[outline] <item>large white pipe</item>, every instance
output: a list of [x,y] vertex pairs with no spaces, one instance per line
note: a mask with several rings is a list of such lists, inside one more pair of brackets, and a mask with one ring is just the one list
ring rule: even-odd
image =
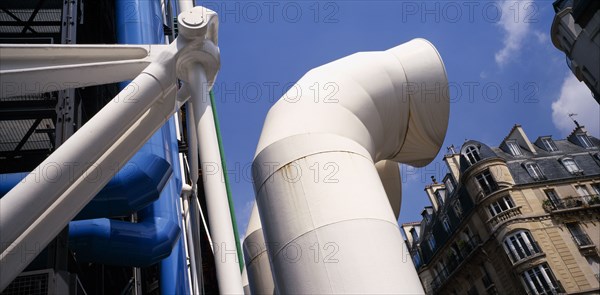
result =
[[376,163],[375,166],[382,183],[387,196],[388,200],[393,211],[395,217],[398,218],[400,213],[402,196],[401,189],[402,183],[398,163],[388,160],[383,160]]
[[441,58],[433,46],[426,40],[416,39],[387,51],[358,53],[311,70],[272,107],[267,116],[259,142],[254,162],[254,183],[260,215],[276,288],[281,293],[325,294],[340,293],[400,293],[417,294],[424,292],[408,254],[403,252],[403,241],[392,209],[374,163],[387,159],[419,166],[426,165],[434,158],[442,144],[448,123],[449,107],[447,79]]
[[[246,292],[246,286],[244,286],[244,292],[255,295],[262,294],[276,294],[270,265],[261,224],[257,205],[254,202],[252,211],[247,228],[246,234],[243,245],[245,262],[246,267],[244,270],[248,284],[248,292]],[[388,200],[396,218],[399,216],[401,201],[401,181],[398,163],[387,160],[383,160],[376,163],[375,166],[387,195]]]
[[265,245],[265,241],[261,224],[257,205],[254,203],[243,244],[245,262],[248,279],[250,294],[255,295],[271,295],[276,294],[269,259]]
[[225,183],[223,179],[223,169],[214,120],[214,115],[212,111],[206,74],[202,65],[198,63],[189,66],[188,77],[194,116],[196,126],[200,160],[202,171],[202,177],[206,199],[210,230],[215,249],[214,253],[219,289],[223,294],[243,294],[242,281],[238,258],[235,238]]

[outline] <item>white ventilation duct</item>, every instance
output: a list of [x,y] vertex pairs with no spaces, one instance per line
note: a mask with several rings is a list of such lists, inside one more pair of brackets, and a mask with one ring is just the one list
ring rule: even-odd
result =
[[271,295],[276,294],[275,292],[271,269],[267,252],[261,224],[257,207],[255,202],[252,210],[243,244],[243,248],[246,268],[245,268],[248,278],[250,294],[255,295]]
[[448,84],[442,60],[434,47],[426,40],[416,39],[386,51],[358,53],[311,70],[272,107],[267,116],[259,142],[253,166],[256,197],[276,289],[282,294],[295,293],[313,294],[342,293],[424,293],[409,254],[405,252],[397,221],[374,163],[384,160],[391,160],[417,166],[426,165],[435,157],[444,139],[449,113]]
[[[244,290],[246,295],[250,294],[254,295],[265,294],[276,294],[274,290],[274,284],[269,260],[266,248],[258,210],[256,203],[254,203],[251,215],[249,221],[244,242],[244,253],[246,268],[244,268],[243,278],[245,281]],[[398,218],[400,210],[401,200],[401,181],[398,164],[395,162],[387,160],[378,161],[375,166],[384,187],[395,217]]]

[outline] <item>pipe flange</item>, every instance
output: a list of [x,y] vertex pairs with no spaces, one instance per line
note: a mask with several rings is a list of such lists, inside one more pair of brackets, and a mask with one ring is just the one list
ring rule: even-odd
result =
[[178,25],[179,35],[191,40],[202,39],[206,39],[211,40],[214,44],[218,44],[218,17],[217,13],[207,8],[199,6],[178,14]]

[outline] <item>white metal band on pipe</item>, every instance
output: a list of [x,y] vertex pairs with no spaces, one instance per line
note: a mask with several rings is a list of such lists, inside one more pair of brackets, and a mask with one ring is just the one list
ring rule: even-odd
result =
[[197,127],[199,152],[205,193],[211,234],[214,246],[215,261],[220,293],[228,294],[243,294],[242,282],[236,246],[225,183],[223,176],[224,171],[222,165],[221,158],[209,94],[206,74],[202,65],[197,63],[189,67],[188,77],[195,118]]

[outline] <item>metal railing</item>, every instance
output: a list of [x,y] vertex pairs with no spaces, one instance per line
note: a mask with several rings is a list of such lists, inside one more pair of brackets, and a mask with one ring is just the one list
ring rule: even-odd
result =
[[522,258],[517,256],[512,250],[509,251],[510,257],[513,264],[517,264],[523,261],[531,258],[537,256],[542,253],[541,248],[537,242],[535,241],[529,241],[531,245],[532,246],[527,248],[530,252],[529,256],[524,250],[523,252],[526,256],[522,257]]
[[555,295],[564,294],[565,290],[562,284],[559,280],[555,280],[556,286],[549,285],[548,287],[543,289],[544,290],[538,290],[534,291],[527,287],[527,295]]
[[577,196],[570,196],[563,199],[555,200],[545,200],[543,203],[543,207],[545,211],[550,212],[561,210],[578,208],[596,205],[600,205],[600,195],[594,194],[595,195]]
[[500,223],[509,219],[515,216],[518,216],[522,214],[521,211],[521,206],[517,206],[517,207],[510,208],[504,211],[499,213],[493,217],[488,220],[488,223],[493,227]]
[[587,234],[585,233],[582,233],[578,234],[573,234],[572,237],[575,242],[579,248],[580,247],[593,246],[594,244]]
[[441,270],[438,270],[438,274],[433,278],[431,286],[434,291],[438,290],[454,273],[466,260],[469,256],[479,246],[481,239],[476,235],[471,237],[467,240],[461,240],[457,243],[459,250],[456,254],[451,255]]

